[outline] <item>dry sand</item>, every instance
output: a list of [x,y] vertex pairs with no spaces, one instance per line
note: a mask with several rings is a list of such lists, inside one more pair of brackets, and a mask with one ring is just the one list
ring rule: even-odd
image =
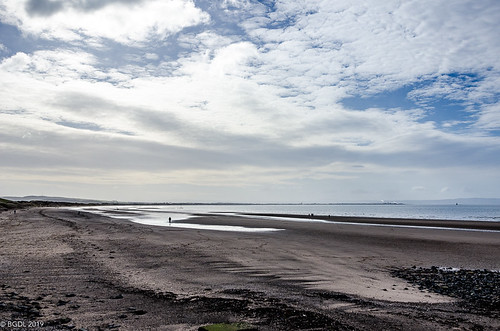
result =
[[[70,210],[52,208],[17,210],[0,213],[1,238],[0,243],[0,325],[14,320],[45,323],[39,330],[61,329],[180,330],[197,330],[199,326],[213,323],[242,321],[252,323],[260,330],[366,330],[426,330],[473,329],[496,330],[500,328],[498,313],[480,311],[451,298],[421,290],[390,274],[394,268],[415,266],[422,267],[438,266],[474,269],[500,269],[500,233],[453,230],[281,221],[230,216],[201,216],[184,222],[191,223],[281,228],[279,232],[239,233],[143,225]],[[350,222],[362,221],[405,224],[406,221],[349,219]],[[426,221],[425,225],[446,226],[446,222]],[[483,223],[472,223],[466,226],[481,228]]]

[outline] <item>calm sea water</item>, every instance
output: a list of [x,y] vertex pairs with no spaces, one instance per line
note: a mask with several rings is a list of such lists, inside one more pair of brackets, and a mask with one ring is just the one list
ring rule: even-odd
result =
[[[142,205],[116,206],[76,207],[75,209],[104,215],[116,218],[129,220],[142,224],[211,230],[245,232],[265,232],[280,231],[279,223],[276,223],[277,228],[249,228],[238,226],[208,225],[189,223],[194,214],[219,214],[264,213],[283,214],[347,216],[354,216],[400,218],[440,219],[457,220],[500,222],[500,205],[409,205],[315,205]],[[310,221],[317,222],[325,222],[325,221],[302,219],[293,219],[297,221],[306,222]]]
[[320,204],[308,205],[302,205],[179,205],[157,206],[143,206],[139,208],[143,211],[157,212],[194,213],[266,213],[289,214],[306,214],[341,216],[353,216],[376,217],[429,219],[463,220],[474,221],[500,221],[500,205],[391,205],[387,204],[381,205],[318,205]]

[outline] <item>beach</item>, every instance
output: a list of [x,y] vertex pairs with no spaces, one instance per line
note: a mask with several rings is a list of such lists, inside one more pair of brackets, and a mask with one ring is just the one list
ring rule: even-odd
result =
[[324,222],[301,222],[299,218],[312,216],[282,215],[296,220],[276,220],[272,216],[200,215],[181,222],[208,225],[242,226],[249,228],[274,228],[280,231],[244,232],[203,230],[170,226],[151,226],[64,208],[30,208],[0,213],[2,236],[0,243],[0,319],[6,330],[12,321],[34,323],[31,329],[50,330],[197,330],[201,326],[217,323],[246,322],[261,330],[445,330],[454,329],[496,330],[500,328],[500,310],[496,304],[486,305],[452,295],[448,292],[444,295],[403,277],[414,271],[433,271],[438,275],[451,270],[490,270],[500,270],[500,240],[499,223],[389,219],[313,217]]

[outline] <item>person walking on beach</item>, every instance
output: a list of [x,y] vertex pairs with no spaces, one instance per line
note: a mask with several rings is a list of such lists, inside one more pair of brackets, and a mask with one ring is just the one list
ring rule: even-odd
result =
[[171,217],[169,217],[169,223],[171,223]]

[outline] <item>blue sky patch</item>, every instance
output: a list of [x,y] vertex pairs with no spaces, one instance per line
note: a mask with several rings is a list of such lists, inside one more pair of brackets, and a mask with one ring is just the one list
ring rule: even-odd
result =
[[[460,131],[467,130],[477,120],[481,107],[485,104],[498,102],[500,93],[495,93],[484,98],[474,99],[469,96],[483,79],[479,74],[469,73],[451,73],[446,75],[442,75],[432,79],[427,79],[393,90],[366,96],[356,95],[342,99],[341,103],[346,109],[365,110],[372,108],[387,109],[421,109],[425,111],[425,116],[420,120],[423,122],[432,121],[445,131],[455,130]],[[493,130],[489,133],[494,134]]]

